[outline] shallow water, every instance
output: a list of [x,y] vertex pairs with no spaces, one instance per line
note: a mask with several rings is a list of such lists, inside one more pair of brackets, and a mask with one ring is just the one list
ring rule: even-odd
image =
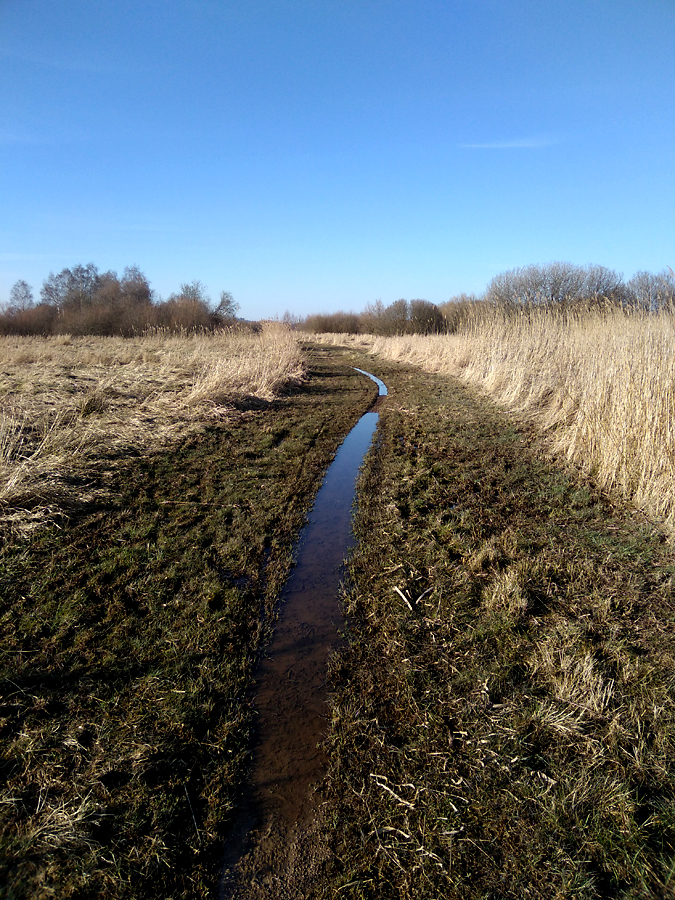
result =
[[388,392],[387,388],[383,381],[378,378],[370,373],[355,367],[353,367],[356,371],[368,377],[378,385],[379,392],[379,396],[387,396]]
[[[358,472],[372,441],[379,417],[375,411],[365,413],[343,441],[325,477],[297,544],[296,563],[282,592],[279,617],[268,652],[257,672],[255,698],[257,735],[247,797],[241,816],[239,833],[226,853],[226,868],[232,868],[246,850],[246,834],[258,827],[252,843],[265,841],[264,834],[286,832],[308,825],[316,815],[313,788],[326,770],[326,757],[317,745],[326,737],[328,712],[326,682],[328,656],[340,644],[340,629],[344,627],[339,597],[344,561],[353,542],[351,524]],[[377,382],[380,396],[388,394],[383,382],[361,369],[356,370]],[[259,849],[261,857],[266,857],[264,848]]]
[[358,470],[369,447],[378,421],[378,413],[368,411],[359,421],[342,444],[325,478],[299,542],[296,564],[283,591],[280,615],[268,655],[261,664],[255,703],[258,714],[258,744],[254,757],[252,781],[261,811],[266,810],[289,822],[300,822],[312,811],[306,808],[312,784],[320,780],[326,761],[316,745],[325,737],[327,708],[326,681],[328,654],[339,642],[339,629],[343,626],[341,608],[338,599],[343,563],[352,542],[351,520]]

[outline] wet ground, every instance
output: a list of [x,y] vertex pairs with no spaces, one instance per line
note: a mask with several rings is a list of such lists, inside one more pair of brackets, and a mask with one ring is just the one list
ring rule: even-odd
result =
[[[302,897],[302,885],[321,863],[324,853],[319,840],[321,812],[313,789],[325,773],[327,760],[320,746],[327,734],[327,671],[330,652],[338,647],[343,624],[339,598],[344,561],[352,543],[351,523],[358,471],[371,444],[379,416],[373,411],[365,413],[340,447],[320,489],[298,544],[295,566],[282,593],[280,613],[272,643],[258,670],[255,702],[257,713],[257,739],[251,776],[242,803],[238,830],[226,850],[225,872],[221,888],[222,898]],[[357,370],[378,383],[380,398],[387,393],[385,385],[369,373]]]
[[272,615],[289,574],[296,540],[328,467],[345,435],[371,406],[376,388],[320,348],[307,350],[307,378],[301,385],[269,403],[241,401],[224,418],[165,451],[104,459],[92,469],[92,478],[106,478],[106,494],[100,503],[65,512],[57,527],[39,530],[29,540],[0,540],[0,645],[8,650],[0,658],[0,721],[5,779],[0,786],[0,882],[17,898],[104,896],[108,898],[217,897],[223,847],[249,757],[254,720],[249,693],[253,663],[273,625]]

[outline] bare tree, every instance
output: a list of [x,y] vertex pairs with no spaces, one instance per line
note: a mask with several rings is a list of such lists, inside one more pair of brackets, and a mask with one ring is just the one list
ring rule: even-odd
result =
[[206,286],[199,280],[193,280],[192,282],[181,284],[178,295],[172,295],[172,298],[180,300],[203,304],[208,307],[210,303],[210,299],[208,295]]
[[168,299],[156,306],[157,324],[173,331],[184,331],[211,330],[218,321],[210,307],[210,302],[205,285],[199,279],[188,283],[181,284],[179,292],[171,295]]
[[485,298],[488,302],[501,306],[523,306],[577,303],[581,301],[596,303],[603,301],[618,303],[623,301],[626,289],[621,275],[605,267],[596,265],[579,266],[566,262],[554,262],[546,265],[532,265],[507,271],[494,277],[487,287]]
[[120,284],[123,297],[135,304],[149,304],[152,299],[152,292],[148,279],[136,264],[131,266],[125,267]]
[[368,303],[360,317],[361,321],[361,329],[366,333],[375,334],[379,333],[379,328],[385,309],[382,299],[378,299],[372,303]]
[[409,305],[407,300],[403,299],[399,299],[391,304],[386,308],[382,317],[381,326],[382,333],[392,335],[403,335],[408,331],[409,311]]
[[51,271],[48,278],[44,280],[40,293],[42,302],[50,306],[60,309],[64,302],[68,292],[68,277],[70,274],[70,270],[65,269],[56,275]]
[[645,271],[638,271],[627,284],[627,302],[638,308],[653,312],[664,309],[672,309],[675,305],[675,275],[669,268],[659,273],[655,274]]
[[7,311],[10,315],[18,312],[22,312],[34,306],[34,299],[31,286],[24,280],[20,279],[12,287],[10,291],[9,304]]
[[227,291],[222,291],[220,294],[220,301],[215,312],[219,319],[228,320],[236,319],[240,306],[234,299],[233,295]]
[[617,304],[623,303],[627,295],[626,285],[621,274],[604,266],[596,265],[589,265],[584,268],[583,299],[597,303],[602,301]]
[[[97,268],[92,262],[86,265],[76,265],[71,269],[65,268],[55,276],[52,272],[44,282],[41,291],[42,302],[57,307],[60,311],[67,305],[81,307],[91,301],[99,288],[101,283],[101,277]],[[105,273],[109,275],[115,273]]]
[[412,333],[419,334],[437,334],[445,331],[445,321],[441,310],[434,304],[423,299],[416,299],[409,302],[409,329]]

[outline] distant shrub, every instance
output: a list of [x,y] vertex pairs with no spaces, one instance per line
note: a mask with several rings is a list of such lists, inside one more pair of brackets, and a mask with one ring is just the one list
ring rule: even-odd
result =
[[0,317],[0,334],[7,335],[15,334],[25,336],[33,335],[38,336],[46,336],[54,333],[54,326],[57,316],[57,310],[53,307],[46,304],[41,304],[22,310],[7,311]]
[[156,306],[154,312],[155,324],[161,328],[176,332],[206,330],[212,330],[216,325],[213,314],[205,302],[184,297],[174,297]]
[[446,329],[445,319],[441,310],[434,304],[428,301],[421,299],[417,299],[409,301],[408,312],[408,332],[414,334],[437,334],[444,333]]
[[300,326],[301,330],[311,333],[344,333],[357,334],[360,330],[360,323],[358,314],[340,311],[332,314],[320,314],[308,316]]
[[451,298],[447,301],[438,307],[444,319],[445,325],[445,332],[449,334],[456,334],[470,321],[474,319],[486,305],[485,301],[478,299],[475,295],[461,294]]
[[544,265],[531,265],[506,271],[494,277],[488,285],[484,299],[493,304],[504,307],[513,306],[532,306],[574,304],[582,302],[587,305],[623,305],[629,298],[629,293],[621,275],[613,270],[597,265],[579,266],[566,262],[554,262]]
[[626,285],[630,303],[639,309],[652,312],[665,310],[671,312],[675,311],[675,274],[670,268],[656,274],[644,271],[637,272]]
[[380,299],[367,305],[360,317],[362,333],[390,336],[401,336],[407,334],[437,334],[446,332],[446,323],[441,309],[434,304],[423,299],[406,300],[402,298],[385,307]]
[[43,284],[40,294],[42,303],[34,307],[30,286],[21,280],[13,286],[10,297],[11,302],[0,317],[0,334],[39,335],[59,334],[132,337],[154,329],[170,332],[212,331],[226,327],[231,328],[237,325],[236,313],[239,308],[231,294],[222,291],[219,306],[213,311],[204,285],[198,281],[182,284],[179,292],[165,301],[155,299],[148,280],[137,266],[126,267],[121,278],[113,271],[101,273],[92,262],[50,274]]

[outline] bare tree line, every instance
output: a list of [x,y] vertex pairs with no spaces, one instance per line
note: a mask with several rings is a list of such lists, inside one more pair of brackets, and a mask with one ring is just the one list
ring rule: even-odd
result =
[[[536,307],[613,307],[650,312],[675,309],[675,273],[669,268],[655,274],[640,270],[627,282],[618,272],[599,265],[579,266],[565,261],[510,269],[493,277],[482,295],[456,295],[438,306],[424,299],[399,299],[388,305],[377,299],[360,313],[342,312],[309,315],[303,320],[294,319],[288,312],[283,320],[306,332],[363,333],[387,335],[455,333],[469,317],[484,309],[521,310]],[[11,289],[9,303],[0,316],[0,334],[55,334],[60,333],[131,336],[157,327],[171,331],[213,330],[235,322],[239,308],[230,293],[223,291],[215,308],[203,284],[197,280],[184,284],[165,301],[154,294],[147,278],[136,265],[125,268],[120,278],[114,271],[101,272],[91,263],[52,273],[44,281],[36,304],[31,286],[21,279]]]
[[18,280],[11,289],[9,303],[0,316],[0,334],[46,335],[58,333],[131,336],[153,329],[176,331],[214,330],[235,321],[239,307],[229,292],[221,292],[218,305],[214,307],[204,285],[198,280],[182,284],[178,292],[163,300],[154,293],[147,278],[137,266],[125,267],[121,277],[114,271],[100,272],[93,263],[66,268],[44,280],[37,303],[31,287],[25,280]]
[[563,262],[556,262],[545,265],[532,265],[507,271],[496,276],[488,285],[484,297],[487,302],[502,306],[518,305],[587,304],[619,306],[654,311],[673,308],[675,293],[675,275],[669,268],[655,275],[646,271],[639,271],[627,282],[615,271],[599,265],[578,266]]
[[425,300],[398,300],[386,307],[380,300],[367,305],[362,313],[342,312],[309,316],[297,326],[309,332],[360,333],[387,335],[455,333],[469,317],[475,316],[477,312],[498,309],[505,311],[520,311],[535,307],[566,308],[610,307],[647,312],[675,311],[675,273],[669,268],[657,274],[639,270],[627,283],[617,271],[598,265],[579,266],[563,261],[544,265],[531,265],[506,271],[493,278],[482,295],[460,294],[437,306]]
[[386,307],[380,299],[368,305],[361,314],[339,312],[330,314],[309,315],[299,326],[303,330],[315,333],[327,332],[342,333],[367,333],[387,335],[400,335],[410,333],[425,334],[442,333],[447,330],[444,317],[440,308],[429,301],[418,299],[409,301],[404,299],[399,299]]

